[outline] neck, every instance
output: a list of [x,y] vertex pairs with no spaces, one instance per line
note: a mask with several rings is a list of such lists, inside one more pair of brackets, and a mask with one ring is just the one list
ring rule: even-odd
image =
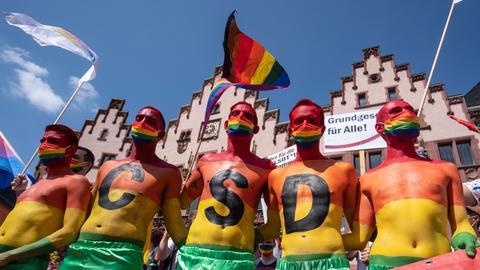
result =
[[250,149],[250,144],[253,136],[240,136],[228,135],[228,140],[227,149],[226,151],[238,156],[243,156],[251,154]]
[[316,142],[316,143],[308,147],[302,147],[297,145],[297,154],[295,162],[296,161],[316,160],[318,159],[326,159],[326,157],[321,154],[319,150],[319,141]]
[[261,259],[263,263],[271,263],[275,257],[273,256],[273,252],[271,252],[267,254],[261,254]]
[[156,155],[155,153],[156,147],[157,142],[145,142],[141,143],[133,143],[133,145],[130,153],[128,157],[126,158],[133,160],[138,160],[142,162],[150,162],[155,161],[159,159]]
[[387,141],[387,152],[385,161],[392,161],[406,159],[421,159],[423,158],[419,157],[415,150],[414,144],[413,140],[406,139],[402,140],[402,139],[389,138]]
[[46,178],[48,179],[60,177],[65,175],[69,175],[73,174],[73,173],[68,165],[64,164],[57,166],[47,166],[47,174]]

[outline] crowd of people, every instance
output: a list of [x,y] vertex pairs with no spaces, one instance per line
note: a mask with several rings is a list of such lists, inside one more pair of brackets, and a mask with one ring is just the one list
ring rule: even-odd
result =
[[[420,130],[419,122],[411,105],[401,100],[386,103],[377,114],[375,129],[387,143],[386,156],[382,164],[358,178],[354,165],[329,159],[320,152],[320,139],[325,129],[323,109],[311,100],[301,99],[290,111],[289,133],[297,145],[296,161],[277,169],[271,161],[260,158],[250,151],[251,139],[260,130],[255,110],[248,102],[234,103],[224,124],[228,137],[226,152],[204,154],[184,184],[178,168],[160,159],[155,153],[156,145],[165,135],[165,122],[161,111],[151,106],[143,107],[136,115],[130,131],[133,145],[127,158],[105,162],[99,169],[95,183],[91,187],[85,175],[91,165],[88,150],[75,157],[79,149],[77,136],[69,127],[62,125],[47,125],[39,147],[39,158],[48,170],[46,176],[19,195],[15,206],[0,227],[0,269],[47,269],[49,262],[60,269],[256,269],[350,269],[349,260],[355,257],[371,269],[389,269],[447,253],[454,249],[464,249],[469,258],[476,255],[477,235],[468,220],[461,180],[454,164],[418,156],[414,145]],[[265,225],[253,226],[262,194],[268,206]],[[195,217],[183,218],[181,209],[187,209],[195,199],[198,203]],[[11,185],[17,189],[24,186],[25,178],[19,175]],[[349,223],[350,233],[341,234],[342,217]],[[471,192],[478,205],[478,187],[472,187]]]

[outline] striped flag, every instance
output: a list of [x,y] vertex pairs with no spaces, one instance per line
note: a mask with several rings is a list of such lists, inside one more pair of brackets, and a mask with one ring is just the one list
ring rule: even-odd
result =
[[15,176],[21,172],[25,165],[14,149],[3,134],[4,133],[0,132],[0,189],[5,189],[10,187],[11,183]]
[[285,89],[290,85],[290,80],[288,75],[284,69],[272,55],[259,43],[240,31],[236,23],[235,12],[232,12],[227,21],[223,45],[225,53],[222,78],[215,83],[213,87],[207,103],[204,120],[205,126],[208,121],[213,109],[223,93],[231,87],[238,87],[246,89],[260,91],[264,90]]

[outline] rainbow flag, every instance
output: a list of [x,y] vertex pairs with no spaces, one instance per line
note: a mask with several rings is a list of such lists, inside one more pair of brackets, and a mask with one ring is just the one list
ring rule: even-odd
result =
[[222,78],[215,83],[213,87],[207,103],[204,120],[204,123],[207,123],[214,107],[224,92],[231,87],[238,87],[251,90],[258,90],[256,91],[279,89],[286,89],[290,84],[289,76],[275,58],[259,43],[240,31],[236,23],[235,15],[235,10],[228,18],[225,30],[225,35],[223,45],[225,53]]
[[21,172],[25,165],[14,149],[3,134],[4,133],[0,132],[0,189],[5,189],[10,187],[11,182],[17,174]]
[[253,90],[260,90],[283,89],[287,88],[290,84],[289,76],[284,69],[272,55],[259,43],[248,36],[241,32],[237,26],[234,12],[229,16],[225,30],[225,35],[223,44],[225,55],[223,69],[223,77],[240,87]]

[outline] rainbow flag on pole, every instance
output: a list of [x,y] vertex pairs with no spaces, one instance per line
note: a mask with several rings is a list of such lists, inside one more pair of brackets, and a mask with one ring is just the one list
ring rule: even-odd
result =
[[225,31],[224,43],[223,43],[225,55],[223,69],[223,78],[238,84],[238,86],[246,89],[257,90],[286,89],[290,84],[289,77],[285,70],[273,56],[258,42],[254,40],[240,31],[236,23],[235,15],[235,11],[231,13],[228,19]]
[[231,87],[238,87],[246,89],[260,91],[264,90],[285,89],[290,85],[290,80],[288,75],[284,69],[278,62],[261,44],[240,31],[236,23],[235,15],[236,10],[230,14],[227,21],[223,45],[225,54],[222,79],[218,80],[214,85],[208,100],[204,119],[204,123],[207,123],[214,107],[224,92]]

